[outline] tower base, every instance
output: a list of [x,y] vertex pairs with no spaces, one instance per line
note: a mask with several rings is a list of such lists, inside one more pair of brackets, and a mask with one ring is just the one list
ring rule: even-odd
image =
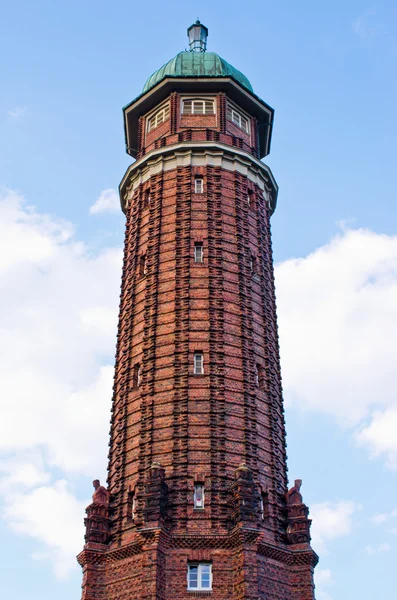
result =
[[[82,600],[188,600],[204,596],[219,600],[314,600],[313,570],[319,559],[307,543],[283,548],[266,543],[260,531],[248,528],[237,528],[227,535],[173,535],[160,528],[148,528],[137,532],[133,541],[128,545],[113,549],[109,549],[88,543],[77,559],[83,570],[83,586]],[[209,562],[212,566],[212,589],[207,591],[187,590],[187,569],[190,562]]]

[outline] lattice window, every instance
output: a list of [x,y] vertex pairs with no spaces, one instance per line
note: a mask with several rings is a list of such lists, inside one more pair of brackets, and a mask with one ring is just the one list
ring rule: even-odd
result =
[[203,352],[195,352],[194,355],[194,374],[196,375],[200,375],[204,374]]
[[195,193],[202,194],[204,190],[203,182],[203,178],[201,177],[196,177],[195,180]]
[[234,123],[241,129],[247,133],[249,133],[249,121],[247,117],[242,113],[238,110],[229,104],[227,108],[227,118]]
[[203,243],[201,242],[195,242],[194,249],[194,262],[197,263],[202,263],[203,261]]
[[202,563],[188,564],[187,583],[188,590],[212,590],[212,567],[211,563],[206,563]]
[[147,118],[147,131],[150,132],[168,119],[170,115],[170,107],[169,103],[167,103],[154,112],[152,115]]
[[187,115],[211,115],[215,114],[215,106],[214,99],[192,98],[187,99],[183,99],[182,104],[182,114]]

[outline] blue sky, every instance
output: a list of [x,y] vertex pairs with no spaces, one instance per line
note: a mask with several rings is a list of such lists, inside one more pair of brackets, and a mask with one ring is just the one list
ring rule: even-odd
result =
[[0,65],[2,80],[0,99],[0,278],[3,298],[0,314],[1,362],[0,483],[2,590],[9,600],[80,597],[81,573],[73,558],[82,548],[82,521],[94,477],[104,477],[123,225],[114,192],[130,160],[124,150],[121,107],[138,95],[150,73],[187,46],[186,29],[198,16],[209,28],[208,46],[246,74],[258,95],[276,109],[271,155],[266,158],[280,186],[279,202],[272,224],[276,267],[282,364],[287,415],[290,479],[303,478],[303,496],[313,515],[313,545],[322,558],[317,569],[318,600],[392,598],[397,542],[397,387],[395,338],[397,334],[396,118],[397,6],[392,0],[369,3],[354,0],[327,2],[200,2],[135,3],[123,1],[15,2],[3,3],[0,30]]

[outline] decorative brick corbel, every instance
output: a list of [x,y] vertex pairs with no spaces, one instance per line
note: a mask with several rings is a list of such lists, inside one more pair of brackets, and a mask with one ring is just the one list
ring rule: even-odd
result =
[[168,497],[168,487],[165,481],[165,471],[158,462],[153,462],[148,471],[145,485],[144,500],[144,507],[143,511],[144,515],[144,519],[146,523],[163,522],[167,519]]
[[311,542],[310,529],[311,521],[308,517],[309,511],[308,507],[303,502],[300,490],[302,484],[302,480],[295,480],[295,484],[286,494],[287,524],[286,535],[288,543],[292,545],[299,544],[307,544]]
[[232,520],[234,525],[243,522],[249,522],[256,521],[257,519],[259,508],[259,498],[253,478],[252,472],[243,462],[235,472],[235,481],[232,487],[233,499],[233,505]]

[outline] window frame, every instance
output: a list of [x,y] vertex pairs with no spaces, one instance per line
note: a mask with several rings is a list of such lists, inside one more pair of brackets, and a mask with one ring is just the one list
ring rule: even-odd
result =
[[199,241],[198,241],[194,243],[194,263],[198,264],[202,264],[204,261],[204,246],[203,242]]
[[[197,376],[204,375],[204,355],[202,351],[194,351],[193,362],[193,374]],[[200,357],[201,361],[200,366],[200,373],[198,370],[198,364],[196,361],[197,357],[198,358]]]
[[[200,483],[195,483],[194,488],[194,509],[199,510],[204,510],[205,506],[205,489],[204,484]],[[199,488],[201,491],[201,501],[197,501],[197,494]],[[197,504],[200,502],[201,505]]]
[[[164,103],[164,104],[157,108],[146,116],[146,132],[149,133],[155,129],[160,125],[165,122],[170,118],[170,102],[168,101]],[[154,125],[151,124],[151,122],[154,118]],[[162,116],[161,120],[158,119],[160,115]]]
[[[188,563],[187,576],[187,591],[212,591],[213,582],[212,563],[210,562],[204,561],[200,562]],[[209,587],[203,587],[202,583],[203,567],[209,567]],[[197,568],[197,587],[191,586],[191,580],[190,576],[192,568]]]
[[[240,109],[235,106],[232,103],[228,102],[226,110],[226,118],[238,127],[244,132],[249,136],[251,132],[250,121],[250,117]],[[246,122],[247,128],[242,126],[242,122],[243,118]],[[236,119],[233,118],[235,115]]]
[[203,194],[204,192],[204,184],[203,177],[199,176],[196,176],[194,182],[194,192],[197,194]]
[[[216,107],[215,96],[209,96],[207,97],[203,96],[191,96],[187,97],[181,97],[181,116],[216,116]],[[194,109],[194,103],[202,103],[202,112],[196,112]],[[208,103],[211,102],[212,106],[212,112],[207,112],[206,102]],[[189,102],[191,103],[191,108],[190,112],[185,110],[185,103]]]

